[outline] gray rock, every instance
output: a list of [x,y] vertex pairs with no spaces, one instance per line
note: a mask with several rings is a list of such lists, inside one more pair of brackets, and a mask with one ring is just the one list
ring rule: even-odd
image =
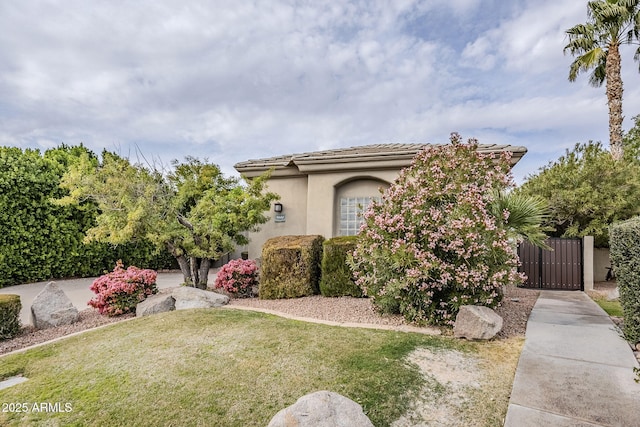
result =
[[486,340],[493,338],[502,329],[503,323],[503,319],[493,310],[487,307],[481,306],[464,305],[466,306],[461,306],[454,325],[454,337],[471,339]]
[[136,317],[139,317],[175,310],[175,301],[174,297],[170,294],[158,294],[147,298],[136,306]]
[[364,414],[361,406],[355,402],[339,394],[328,391],[319,391],[301,397],[295,404],[278,412],[272,419],[267,427],[373,427],[373,425],[367,416]]
[[221,294],[192,287],[183,286],[173,289],[171,294],[175,300],[175,309],[179,310],[197,308],[204,308],[219,307],[228,303],[229,301],[229,297]]
[[35,298],[31,306],[32,323],[38,329],[44,329],[64,325],[68,325],[77,322],[79,318],[79,313],[70,300],[58,285],[53,282],[49,282],[39,294]]

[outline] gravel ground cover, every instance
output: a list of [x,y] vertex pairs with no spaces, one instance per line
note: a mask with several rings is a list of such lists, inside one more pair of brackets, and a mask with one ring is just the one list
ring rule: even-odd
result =
[[[369,299],[345,297],[335,298],[327,298],[320,296],[313,296],[301,298],[284,300],[232,299],[230,306],[251,307],[272,310],[295,316],[342,322],[362,323],[392,326],[401,326],[407,324],[401,316],[381,315],[376,312]],[[36,330],[32,327],[24,327],[19,335],[13,339],[0,341],[0,355],[16,350],[49,341],[70,334],[131,318],[132,314],[115,317],[102,316],[94,309],[86,309],[80,313],[80,321],[71,325],[63,326],[42,330]],[[538,296],[539,292],[535,290],[509,287],[501,304],[495,311],[504,319],[503,330],[497,335],[498,340],[518,336],[524,336],[526,329],[526,322]]]

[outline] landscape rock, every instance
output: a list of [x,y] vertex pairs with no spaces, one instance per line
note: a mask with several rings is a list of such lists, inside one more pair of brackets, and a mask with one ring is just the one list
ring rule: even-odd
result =
[[78,310],[73,305],[71,301],[60,287],[54,282],[49,282],[39,294],[35,298],[31,306],[32,323],[38,329],[44,329],[64,325],[68,325],[77,322],[79,318]]
[[136,306],[136,317],[140,317],[165,312],[175,310],[175,298],[170,294],[158,294],[147,298]]
[[472,340],[485,340],[492,339],[502,329],[503,323],[503,319],[493,310],[487,307],[481,306],[464,305],[466,306],[461,306],[454,325],[454,337],[459,338],[466,338]]
[[355,402],[339,394],[328,391],[319,391],[304,396],[297,400],[295,404],[282,410],[275,415],[267,426],[270,427],[374,427],[369,419],[364,413],[361,406]]
[[219,307],[229,303],[229,297],[221,294],[192,287],[182,286],[172,290],[171,294],[175,300],[175,309],[179,310],[197,308],[206,308]]

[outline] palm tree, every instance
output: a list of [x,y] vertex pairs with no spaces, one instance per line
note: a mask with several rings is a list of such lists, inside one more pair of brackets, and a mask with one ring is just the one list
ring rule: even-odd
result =
[[[611,156],[617,160],[622,159],[624,153],[622,141],[622,123],[623,119],[622,108],[623,85],[621,77],[621,60],[619,48],[622,43],[629,44],[639,39],[640,29],[640,15],[639,6],[640,0],[596,0],[588,2],[588,21],[584,24],[579,24],[566,31],[570,41],[564,48],[565,54],[568,50],[572,55],[577,57],[570,66],[569,81],[575,81],[579,73],[593,70],[589,80],[590,84],[595,87],[600,87],[606,80],[606,89],[609,111],[609,131]],[[633,56],[635,60],[640,59],[640,47]]]
[[490,207],[492,214],[500,223],[506,227],[511,237],[520,240],[526,240],[534,245],[542,248],[549,249],[545,242],[548,237],[545,232],[543,224],[549,215],[549,208],[547,202],[542,198],[538,196],[530,196],[517,191],[506,192],[500,191],[496,191],[493,195]]

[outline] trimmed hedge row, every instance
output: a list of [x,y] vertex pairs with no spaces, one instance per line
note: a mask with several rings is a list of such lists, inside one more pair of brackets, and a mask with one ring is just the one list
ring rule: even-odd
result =
[[264,244],[262,252],[262,265],[260,273],[259,295],[261,299],[293,298],[312,295],[320,293],[327,297],[349,296],[362,297],[362,292],[354,281],[352,272],[346,261],[348,255],[355,247],[357,236],[338,237],[326,240],[322,236],[312,235],[310,236],[282,236],[270,239]]
[[155,269],[173,267],[175,262],[168,253],[158,253],[150,242],[140,242],[117,246],[99,243],[83,244],[84,232],[94,224],[97,212],[95,205],[88,203],[80,207],[65,207],[54,205],[51,200],[63,196],[63,190],[59,188],[60,180],[69,165],[84,152],[96,157],[84,146],[70,147],[64,145],[41,154],[39,150],[23,150],[13,147],[0,147],[0,287],[34,281],[40,281],[57,278],[97,276],[111,269],[119,258],[126,264]]
[[624,314],[623,333],[626,339],[634,344],[640,342],[640,224],[640,217],[636,217],[626,221],[614,224],[610,228],[610,254],[620,293],[620,300]]
[[0,340],[10,339],[16,336],[19,332],[21,327],[19,314],[22,307],[19,295],[7,294],[0,294]]
[[355,283],[352,270],[347,263],[347,257],[356,247],[357,236],[343,236],[329,239],[323,242],[323,254],[321,268],[320,292],[323,296],[332,297],[347,296],[362,297],[362,290]]
[[319,290],[320,265],[323,237],[318,235],[309,236],[281,236],[270,239],[263,245],[261,275],[259,289],[259,298],[266,299],[293,298],[317,294]]

